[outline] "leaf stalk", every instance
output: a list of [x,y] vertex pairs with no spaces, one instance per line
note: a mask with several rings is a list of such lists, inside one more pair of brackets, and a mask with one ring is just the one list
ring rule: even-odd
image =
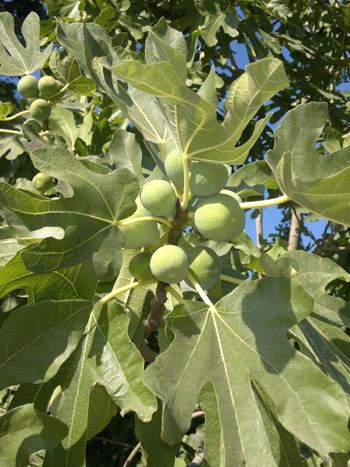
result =
[[240,205],[241,209],[247,210],[250,209],[258,209],[268,207],[270,206],[282,204],[289,201],[291,199],[286,195],[285,194],[279,197],[265,200],[257,201],[245,202],[241,202]]

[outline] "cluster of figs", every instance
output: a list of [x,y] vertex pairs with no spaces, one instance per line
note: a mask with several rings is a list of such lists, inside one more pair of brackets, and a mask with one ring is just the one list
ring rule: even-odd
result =
[[[211,288],[218,282],[220,275],[220,261],[214,250],[206,246],[185,247],[169,244],[161,246],[162,242],[156,221],[130,223],[120,228],[124,237],[124,247],[133,249],[148,247],[152,251],[143,251],[132,258],[129,265],[129,270],[133,277],[141,281],[152,281],[156,280],[170,284],[175,284],[188,279],[189,273],[202,288],[207,290]],[[220,242],[231,240],[242,233],[245,223],[245,215],[239,204],[239,198],[232,192],[224,189],[227,183],[231,168],[223,164],[216,164],[199,161],[191,161],[189,168],[189,183],[191,195],[189,211],[193,216],[193,223],[195,228],[204,239]],[[137,209],[128,219],[133,219],[137,217],[154,216],[173,219],[176,213],[179,193],[183,190],[184,183],[183,160],[181,153],[177,150],[172,150],[165,159],[164,165],[166,174],[169,180],[153,180],[146,183],[136,201]]]
[[[43,76],[39,79],[32,75],[26,75],[20,79],[17,85],[17,91],[28,101],[31,117],[41,123],[47,120],[51,114],[51,106],[50,102],[59,95],[64,85],[59,81],[52,77],[47,75]],[[34,176],[32,182],[35,189],[41,193],[47,193],[52,189],[55,183],[53,179],[46,174],[40,172]]]
[[63,87],[62,83],[51,76],[46,75],[38,79],[32,75],[28,75],[21,78],[18,83],[17,88],[18,92],[24,97],[29,100],[31,117],[40,122],[47,120],[50,117],[51,111],[50,99],[54,98],[60,92]]

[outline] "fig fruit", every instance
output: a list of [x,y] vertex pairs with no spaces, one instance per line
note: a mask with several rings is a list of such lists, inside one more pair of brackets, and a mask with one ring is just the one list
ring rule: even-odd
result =
[[152,180],[144,185],[140,197],[141,201],[143,205],[151,214],[155,216],[170,217],[170,218],[174,216],[176,211],[176,195],[173,188],[170,183],[164,180]]
[[40,99],[35,99],[32,103],[30,107],[30,111],[33,118],[39,121],[43,121],[48,119],[50,116],[51,112],[51,108],[49,104],[46,100],[39,98]]
[[44,173],[40,172],[34,176],[32,180],[33,187],[38,191],[41,193],[45,193],[55,186],[55,183],[52,177]]
[[[124,226],[120,226],[119,228],[124,238],[124,247],[126,248],[135,249],[147,246],[150,246],[158,242],[160,238],[157,222],[151,221],[145,221]],[[126,219],[132,219],[138,217],[149,216],[151,215],[142,205],[139,198],[136,201],[137,208],[135,212],[129,217]]]
[[148,252],[141,252],[132,258],[129,264],[129,270],[130,274],[138,280],[143,281],[148,281],[154,279],[150,267],[150,262],[152,254]]
[[38,83],[38,87],[39,91],[41,97],[47,99],[54,95],[59,89],[58,82],[59,81],[55,80],[52,76],[44,76],[39,79]]
[[169,284],[178,283],[185,279],[188,272],[189,266],[187,255],[180,247],[172,245],[165,245],[156,250],[151,257],[150,266],[153,276],[158,280]]
[[197,229],[202,236],[208,239],[218,241],[229,241],[242,233],[245,225],[245,215],[238,202],[231,196],[224,194],[219,194],[203,199],[196,208],[194,215],[194,222]]
[[228,180],[229,175],[227,166],[223,165],[213,164],[205,162],[194,162],[192,161],[190,165],[190,190],[193,196],[204,197],[215,195],[223,188],[224,188]]
[[17,89],[18,91],[23,97],[28,98],[35,98],[39,96],[38,83],[38,79],[31,75],[27,75],[29,76],[25,76],[20,79],[17,85]]
[[207,290],[213,287],[219,279],[220,275],[220,266],[218,257],[214,250],[208,247],[202,246],[197,246],[186,252],[189,260],[189,265],[190,271],[193,275],[202,288]]
[[177,149],[173,149],[175,150],[170,151],[166,158],[164,162],[165,171],[170,180],[174,183],[175,187],[179,189],[182,189],[184,185],[183,159],[181,153]]

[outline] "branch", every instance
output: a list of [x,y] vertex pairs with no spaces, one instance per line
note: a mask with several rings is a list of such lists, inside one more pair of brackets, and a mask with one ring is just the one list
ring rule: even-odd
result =
[[131,464],[133,460],[138,453],[141,447],[141,443],[139,442],[134,448],[129,455],[126,460],[124,464],[123,463],[123,467],[127,467],[131,466]]
[[261,209],[259,209],[259,213],[256,218],[255,220],[256,228],[256,244],[259,249],[262,247],[263,231],[263,210]]
[[289,251],[297,250],[299,246],[301,221],[297,215],[297,214],[294,207],[292,208],[291,219],[291,223],[289,235],[288,248]]
[[[147,339],[151,334],[159,329],[165,309],[165,303],[167,299],[167,288],[169,284],[162,282],[158,282],[156,289],[155,296],[151,303],[150,313],[145,326],[144,333],[144,340],[141,346],[141,348],[147,345]],[[177,245],[182,233],[182,230],[188,219],[188,212],[182,210],[179,200],[178,200],[176,213],[171,225],[168,236],[168,244]]]

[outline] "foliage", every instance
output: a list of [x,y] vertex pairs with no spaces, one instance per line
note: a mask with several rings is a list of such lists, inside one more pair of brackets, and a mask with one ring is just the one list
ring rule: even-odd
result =
[[[0,73],[20,77],[33,74],[51,86],[38,85],[38,98],[51,110],[43,118],[30,111],[32,99],[7,96],[0,105],[1,126],[0,241],[0,389],[5,412],[0,418],[1,465],[83,466],[95,462],[89,455],[98,438],[118,447],[117,465],[184,466],[193,459],[208,466],[341,465],[349,450],[350,382],[348,272],[333,261],[307,251],[287,251],[282,240],[255,245],[243,231],[246,211],[282,204],[339,225],[339,242],[347,245],[349,225],[349,145],[329,135],[344,131],[347,109],[344,96],[330,86],[345,76],[348,59],[341,44],[349,18],[341,4],[314,7],[305,30],[300,27],[310,9],[304,1],[292,6],[278,2],[238,2],[240,10],[223,1],[119,2],[47,1],[49,18],[39,25],[39,16],[29,13],[18,39],[10,13],[0,13]],[[231,39],[246,43],[252,61],[243,72],[226,60]],[[299,81],[318,75],[317,80],[303,85],[303,98],[297,91]],[[214,188],[210,175],[221,172],[225,181]],[[295,69],[295,62],[305,60],[309,67],[301,73]],[[327,237],[318,240],[319,253],[331,243]],[[289,110],[271,137],[270,121],[275,123]],[[288,45],[291,61],[284,65],[281,59]],[[141,460],[133,446],[138,439],[142,447]],[[329,115],[325,102],[303,102],[309,100],[334,102]],[[199,251],[207,253],[194,266]],[[146,262],[137,266],[140,252]],[[112,434],[117,424],[121,435]],[[98,450],[110,449],[100,442]],[[262,148],[269,149],[264,160]]]

